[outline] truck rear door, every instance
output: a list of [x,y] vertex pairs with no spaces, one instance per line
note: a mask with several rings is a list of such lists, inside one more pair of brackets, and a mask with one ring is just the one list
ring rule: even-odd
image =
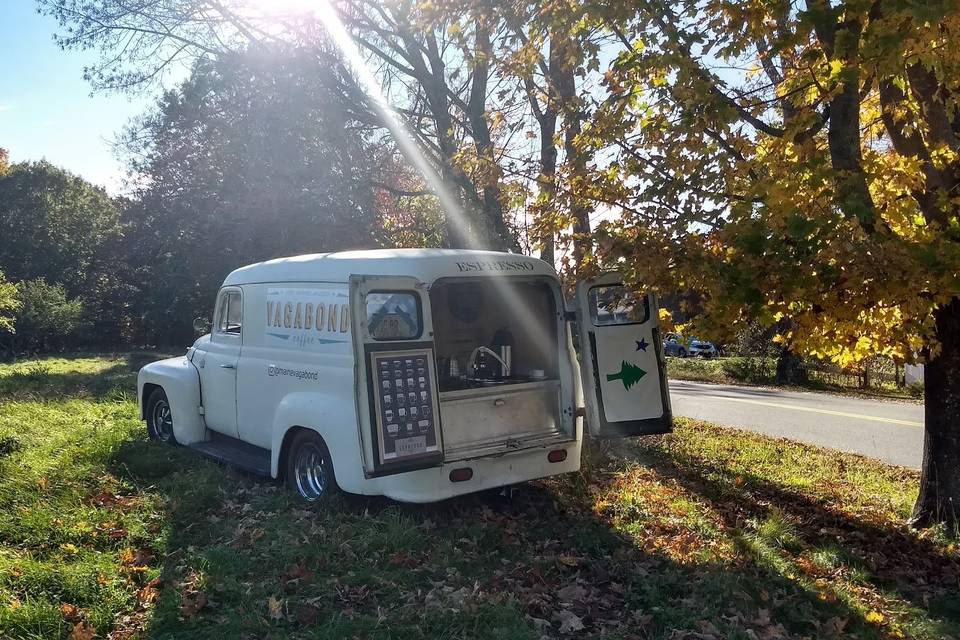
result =
[[357,405],[365,470],[369,476],[380,476],[439,465],[443,460],[443,447],[434,356],[433,327],[426,285],[412,277],[353,275],[350,279],[350,303],[356,364]]
[[594,279],[578,283],[576,295],[577,316],[580,336],[581,370],[589,431],[594,437],[607,438],[666,433],[672,429],[672,416],[658,320],[658,304],[655,296],[651,294],[636,296],[625,287],[619,274],[609,273]]

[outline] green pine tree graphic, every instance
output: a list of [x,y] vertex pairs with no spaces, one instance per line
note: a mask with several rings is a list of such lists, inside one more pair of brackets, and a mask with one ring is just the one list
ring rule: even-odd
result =
[[621,380],[626,391],[633,386],[647,373],[637,366],[622,360],[621,368],[618,373],[610,374],[606,376],[608,381]]

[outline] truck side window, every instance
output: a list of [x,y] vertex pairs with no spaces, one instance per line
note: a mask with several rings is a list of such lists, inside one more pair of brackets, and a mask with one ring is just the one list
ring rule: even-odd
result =
[[650,316],[649,299],[646,295],[638,299],[622,285],[610,285],[606,286],[595,286],[588,291],[589,307],[592,323],[597,326],[621,325],[642,323],[647,321]]
[[217,329],[218,333],[222,333],[234,335],[240,335],[242,324],[242,301],[240,292],[236,291],[229,291],[221,300],[218,312],[218,324]]
[[369,333],[375,340],[405,340],[418,338],[422,331],[421,315],[419,301],[415,294],[408,292],[371,292],[366,295],[366,315]]

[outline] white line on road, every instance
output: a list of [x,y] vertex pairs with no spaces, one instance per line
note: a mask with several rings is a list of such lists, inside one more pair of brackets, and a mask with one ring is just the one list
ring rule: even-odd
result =
[[787,409],[825,414],[880,422],[912,427],[923,427],[923,423],[917,422],[860,414],[797,406],[771,402],[730,397],[726,396],[712,396],[713,398],[736,402],[766,406]]

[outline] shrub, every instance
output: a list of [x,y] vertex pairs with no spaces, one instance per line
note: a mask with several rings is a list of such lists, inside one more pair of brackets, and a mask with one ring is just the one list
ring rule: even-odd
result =
[[775,365],[772,359],[760,357],[736,357],[722,361],[723,372],[733,380],[756,384],[772,384],[776,376]]
[[45,351],[59,348],[79,335],[85,329],[83,321],[84,311],[82,300],[68,298],[62,285],[48,283],[42,278],[22,282],[19,287],[20,308],[15,319],[16,332],[11,342],[12,351]]

